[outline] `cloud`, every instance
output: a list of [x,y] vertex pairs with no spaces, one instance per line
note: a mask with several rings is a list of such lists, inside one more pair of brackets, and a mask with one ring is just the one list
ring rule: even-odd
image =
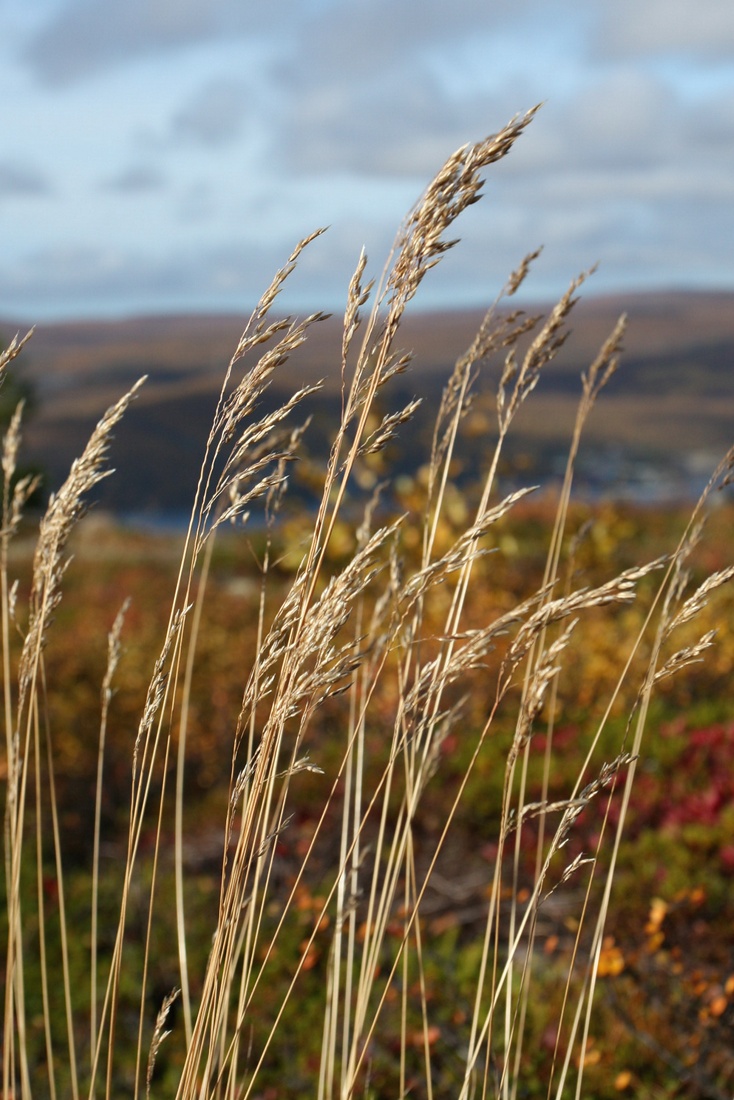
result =
[[34,168],[15,161],[3,160],[0,163],[0,198],[21,197],[37,197],[49,195],[52,189],[46,177]]
[[[0,298],[7,313],[27,317],[31,321],[52,317],[109,315],[138,312],[178,311],[186,308],[249,311],[290,254],[293,241],[276,241],[265,247],[241,238],[215,241],[207,246],[174,246],[153,251],[141,245],[131,248],[90,244],[72,244],[36,249],[10,263],[0,262]],[[317,293],[326,284],[318,284]]]
[[281,150],[289,166],[297,170],[324,174],[347,171],[366,175],[421,176],[435,172],[452,148],[471,136],[472,127],[481,111],[448,104],[431,73],[425,71],[415,73],[407,88],[399,79],[384,80],[378,88],[365,88],[358,85],[347,86],[337,94],[330,88],[309,88],[293,98],[292,106],[283,119]]
[[562,174],[605,171],[616,177],[630,169],[640,170],[652,168],[663,159],[680,156],[680,104],[672,108],[670,90],[658,77],[633,66],[621,66],[586,79],[582,87],[570,94],[555,97],[545,104],[527,134],[517,145],[503,170],[516,178],[531,178],[540,186],[557,173]]
[[[458,146],[487,136],[537,102],[537,89],[520,77],[498,94],[479,86],[449,97],[428,65],[415,64],[408,83],[400,74],[390,74],[374,86],[352,85],[340,90],[309,86],[293,97],[292,107],[282,119],[281,155],[290,169],[310,173],[349,172],[365,176],[429,178]],[[681,104],[672,109],[670,90],[661,79],[629,65],[597,76],[587,75],[581,89],[552,99],[516,146],[509,169],[516,177],[539,169],[546,175],[562,167],[620,170],[633,164],[639,169],[656,164],[661,157],[679,157]],[[714,104],[706,126],[716,128],[717,109]]]
[[[273,5],[223,0],[39,0],[34,30],[27,30],[26,60],[45,87],[29,87],[38,115],[18,119],[12,148],[57,181],[65,210],[44,203],[28,209],[28,241],[14,244],[18,258],[33,240],[39,247],[3,285],[20,302],[19,272],[26,271],[25,300],[75,312],[121,308],[168,308],[251,300],[288,253],[297,236],[316,225],[330,222],[336,229],[303,263],[315,305],[340,301],[363,241],[378,262],[408,207],[451,152],[465,142],[481,139],[542,98],[546,106],[507,159],[488,172],[486,202],[468,212],[457,230],[468,246],[430,281],[454,301],[504,277],[524,252],[545,241],[559,280],[600,258],[603,279],[662,278],[705,268],[705,255],[725,274],[722,242],[734,187],[734,70],[725,70],[734,45],[734,21],[724,0],[603,0],[582,6],[572,0],[356,0],[279,0]],[[47,180],[26,166],[0,162],[0,194],[48,194]],[[119,249],[41,251],[41,242],[117,240]],[[111,77],[90,91],[81,81],[109,71]]]
[[189,226],[193,223],[210,220],[216,212],[216,194],[211,184],[203,181],[192,183],[186,187],[177,204],[177,212],[179,221],[185,225]]
[[[530,34],[538,15],[540,0],[494,0],[490,9],[485,0],[453,0],[448,12],[444,0],[285,0],[278,0],[276,5],[244,3],[240,0],[101,0],[61,0],[50,17],[31,33],[22,56],[39,80],[49,85],[68,85],[140,57],[236,37],[275,44],[298,68],[303,57],[326,76],[325,62],[332,74],[341,72],[353,79],[399,64],[407,57],[427,47],[443,48],[447,42],[491,32],[526,19]],[[565,9],[572,0],[544,0],[546,9]]]
[[101,187],[105,190],[117,192],[124,194],[138,195],[142,193],[158,191],[164,187],[167,181],[163,173],[152,167],[140,165],[133,165],[106,180]]
[[519,142],[503,169],[516,181],[532,180],[553,200],[572,177],[575,181],[571,195],[587,196],[597,192],[599,183],[606,186],[610,195],[636,196],[639,202],[654,203],[656,194],[695,187],[698,200],[715,199],[720,191],[720,178],[730,178],[734,188],[734,104],[717,94],[703,97],[693,104],[659,77],[629,65],[616,68],[583,89],[584,93],[559,104],[549,103],[533,126],[527,140]]
[[[472,34],[463,35],[453,26],[445,30],[446,39],[441,43],[437,5],[428,0],[425,20],[420,12],[420,28],[411,40],[405,9],[417,17],[412,5],[379,6],[368,21],[361,5],[356,5],[355,25],[333,25],[325,19],[311,28],[299,44],[298,56],[285,55],[276,73],[283,94],[273,110],[272,134],[277,134],[279,157],[292,171],[317,173],[344,172],[372,176],[424,178],[433,174],[451,152],[464,143],[481,138],[504,125],[512,116],[533,106],[539,98],[537,82],[520,68],[509,76],[502,72],[502,42],[491,40],[481,11],[476,12],[479,22]],[[459,0],[459,15],[467,16],[477,7],[472,0]],[[438,57],[427,30],[433,24],[441,47]]]
[[[24,59],[41,82],[51,85],[66,85],[134,59],[234,35],[252,35],[273,19],[264,17],[272,10],[266,5],[244,4],[237,0],[174,0],[67,0],[50,20],[31,36],[24,51]],[[285,6],[284,16],[297,0],[279,0],[279,11]]]
[[521,37],[525,26],[532,37],[532,15],[538,8],[540,0],[494,0],[490,6],[485,0],[453,0],[449,9],[444,0],[348,0],[326,5],[317,6],[309,18],[304,18],[298,33],[297,55],[288,54],[281,69],[281,77],[287,81],[289,69],[296,77],[308,70],[313,80],[332,85],[345,81],[350,84],[374,80],[387,71],[403,72],[407,80],[414,57],[430,49],[443,51],[460,41],[494,36],[512,26]]
[[[600,0],[579,16],[577,7],[566,0],[521,0],[517,3],[456,0],[448,11],[444,0],[425,0],[420,4],[388,0],[355,0],[313,13],[298,36],[298,49],[286,52],[275,73],[287,95],[279,121],[283,164],[297,172],[426,176],[459,144],[482,136],[543,98],[551,101],[535,126],[553,139],[530,133],[514,161],[518,171],[543,158],[546,172],[556,161],[594,167],[652,166],[661,158],[681,158],[679,115],[686,108],[676,87],[682,55],[724,57],[734,42],[734,18],[722,0]],[[711,103],[714,119],[724,116],[726,95]],[[700,110],[700,129],[721,126]]]
[[242,82],[230,80],[216,80],[207,84],[181,109],[173,117],[171,127],[174,139],[183,139],[205,146],[214,147],[226,145],[236,139],[242,131],[247,109],[246,88]]
[[444,0],[395,3],[390,0],[355,0],[313,13],[272,71],[281,95],[273,110],[283,164],[296,172],[345,172],[369,175],[424,177],[434,172],[457,146],[484,137],[546,96],[562,65],[566,84],[576,79],[576,62],[570,30],[556,23],[569,4],[556,0],[541,5],[538,0],[495,0],[456,0],[448,10]]
[[730,4],[717,0],[644,0],[608,0],[601,8],[601,15],[593,39],[596,52],[604,56],[659,55],[668,53],[711,60],[731,60],[734,49],[734,18]]

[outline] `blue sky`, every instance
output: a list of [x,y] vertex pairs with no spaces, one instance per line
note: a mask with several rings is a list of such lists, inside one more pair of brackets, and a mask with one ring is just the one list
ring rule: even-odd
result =
[[0,10],[0,315],[28,321],[177,311],[247,311],[299,239],[322,224],[331,227],[306,253],[288,293],[290,306],[340,309],[362,245],[366,246],[373,275],[380,273],[399,222],[448,155],[461,144],[487,135],[541,100],[545,106],[508,158],[489,172],[484,199],[458,222],[462,243],[422,287],[422,305],[487,305],[524,253],[545,245],[529,291],[538,298],[560,295],[571,276],[599,261],[591,289],[597,293],[657,287],[734,287],[734,5],[726,0],[220,0],[4,0]]

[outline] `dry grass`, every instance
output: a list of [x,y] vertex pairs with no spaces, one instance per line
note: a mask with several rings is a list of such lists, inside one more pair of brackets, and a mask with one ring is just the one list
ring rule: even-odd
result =
[[[490,869],[481,953],[452,1096],[521,1096],[529,1053],[524,1032],[537,969],[537,923],[545,903],[571,879],[582,885],[574,960],[568,971],[556,1053],[547,1070],[547,1096],[583,1095],[583,1070],[615,861],[655,683],[701,657],[712,637],[678,649],[674,637],[733,571],[719,572],[690,593],[685,569],[707,498],[731,474],[732,452],[716,471],[678,548],[664,561],[642,564],[596,587],[574,590],[564,558],[574,464],[582,429],[600,392],[617,367],[625,320],[619,322],[586,373],[543,581],[534,596],[477,628],[467,617],[478,559],[492,549],[494,527],[525,493],[497,499],[497,466],[513,420],[565,340],[581,276],[545,318],[497,308],[520,287],[535,256],[523,260],[450,377],[439,408],[420,515],[391,516],[381,507],[379,486],[355,523],[351,491],[419,403],[375,419],[376,399],[410,363],[396,343],[404,310],[451,242],[446,236],[461,211],[479,198],[482,171],[507,153],[534,112],[451,157],[408,218],[379,286],[366,282],[366,257],[361,257],[349,288],[342,346],[342,419],[322,475],[321,497],[293,584],[277,608],[269,603],[273,540],[303,430],[289,425],[309,387],[267,416],[257,408],[274,375],[322,318],[270,319],[278,293],[311,237],[301,243],[260,300],[229,363],[203,461],[168,622],[132,749],[129,821],[112,957],[99,957],[98,870],[105,737],[125,610],[114,621],[102,694],[98,795],[89,819],[95,835],[89,931],[66,927],[62,843],[55,796],[53,734],[45,718],[44,644],[62,593],[68,540],[89,492],[104,475],[110,433],[134,396],[137,386],[107,412],[40,523],[29,608],[18,609],[9,574],[9,549],[31,486],[14,480],[21,416],[5,437],[1,580],[6,741],[5,868],[8,904],[3,1059],[3,1096],[119,1096],[117,1046],[132,1024],[120,1016],[121,989],[127,972],[127,908],[144,890],[148,914],[146,944],[140,968],[134,1095],[149,1091],[172,1004],[180,1000],[184,1037],[176,1097],[256,1097],[317,940],[328,923],[331,942],[322,992],[323,1034],[311,1091],[321,1099],[371,1094],[370,1061],[386,1005],[398,1006],[395,1096],[409,1091],[407,1063],[418,1048],[423,1068],[411,1091],[433,1097],[437,1046],[425,979],[426,930],[421,906],[478,757],[496,751],[492,738],[497,710],[510,702],[516,711],[515,738],[496,766],[504,775],[494,866]],[[256,506],[267,517],[256,659],[243,681],[240,714],[232,716],[231,775],[222,835],[220,896],[211,917],[211,947],[205,973],[190,973],[184,841],[197,826],[187,815],[184,785],[190,690],[214,541],[223,523],[243,524]],[[600,760],[603,718],[576,784],[562,801],[549,802],[558,680],[571,636],[590,608],[629,605],[648,573],[657,577],[644,630],[619,657],[620,686],[636,676],[636,701],[614,759]],[[439,536],[473,384],[489,354],[505,356],[497,398],[496,444],[472,517],[449,546]],[[288,827],[302,772],[320,773],[317,732],[321,708],[339,693],[348,700],[337,767],[319,779],[318,823],[290,889],[277,889],[277,840]],[[462,720],[462,692],[475,681],[480,669],[489,705],[470,760],[429,856],[417,854],[415,820],[442,763],[441,745]],[[249,1037],[315,851],[339,821],[330,878],[283,986],[281,1006],[254,1047]],[[150,1029],[145,1006],[151,980],[159,869],[173,834],[180,978]],[[582,809],[621,791],[620,822],[602,828],[599,844],[609,851],[608,871],[597,873],[598,850],[565,864],[562,850]],[[28,1063],[27,960],[39,954],[46,1069]],[[89,935],[88,1019],[81,1020],[68,939]],[[525,784],[533,732],[546,731],[544,798],[529,804]],[[381,769],[368,759],[375,701],[394,698],[392,724],[383,731]],[[343,522],[353,526],[356,550],[337,572],[327,563],[330,541]],[[44,919],[43,869],[51,859],[59,885],[59,930]],[[60,1040],[48,956],[53,933],[62,962],[64,1021]],[[527,843],[536,845],[533,887],[520,894],[519,855]],[[419,552],[406,558],[402,543],[407,528],[419,531]],[[142,838],[152,830],[155,840],[143,874]],[[28,911],[38,913],[37,932],[26,925]]]

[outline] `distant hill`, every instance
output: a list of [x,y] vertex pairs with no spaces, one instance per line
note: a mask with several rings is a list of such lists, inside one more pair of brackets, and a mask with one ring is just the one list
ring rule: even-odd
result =
[[[510,454],[521,455],[533,478],[545,479],[556,469],[568,437],[580,389],[579,374],[590,362],[621,312],[628,312],[629,324],[623,365],[593,415],[585,451],[585,477],[601,491],[614,491],[639,476],[646,463],[650,478],[683,488],[715,462],[734,440],[734,293],[657,293],[582,299],[572,315],[572,336],[546,372],[518,422]],[[188,506],[224,370],[244,324],[244,317],[193,315],[40,325],[23,355],[21,368],[36,387],[40,403],[25,436],[25,454],[46,469],[52,487],[59,484],[102,411],[144,372],[150,378],[116,435],[112,458],[118,472],[103,484],[101,503],[120,512],[175,511]],[[412,313],[401,331],[401,347],[415,351],[413,368],[395,381],[394,402],[419,394],[433,410],[451,365],[469,344],[481,320],[481,311]],[[340,319],[331,319],[313,328],[311,337],[275,378],[267,402],[271,405],[301,384],[325,378],[324,391],[311,405],[319,426],[311,445],[318,450],[338,412]],[[426,421],[402,433],[406,454],[421,456],[429,438]],[[499,364],[490,365],[483,385],[487,403],[496,385]],[[0,332],[7,338],[24,326],[0,320]]]

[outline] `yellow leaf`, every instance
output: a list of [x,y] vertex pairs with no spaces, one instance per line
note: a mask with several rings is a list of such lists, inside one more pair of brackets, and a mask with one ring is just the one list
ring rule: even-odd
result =
[[650,934],[658,932],[663,921],[668,911],[668,904],[662,899],[657,897],[652,899],[650,907],[648,922],[645,927],[645,931]]
[[612,937],[606,937],[600,953],[597,966],[597,974],[599,977],[616,976],[624,970],[625,964],[624,956],[621,951],[616,945]]

